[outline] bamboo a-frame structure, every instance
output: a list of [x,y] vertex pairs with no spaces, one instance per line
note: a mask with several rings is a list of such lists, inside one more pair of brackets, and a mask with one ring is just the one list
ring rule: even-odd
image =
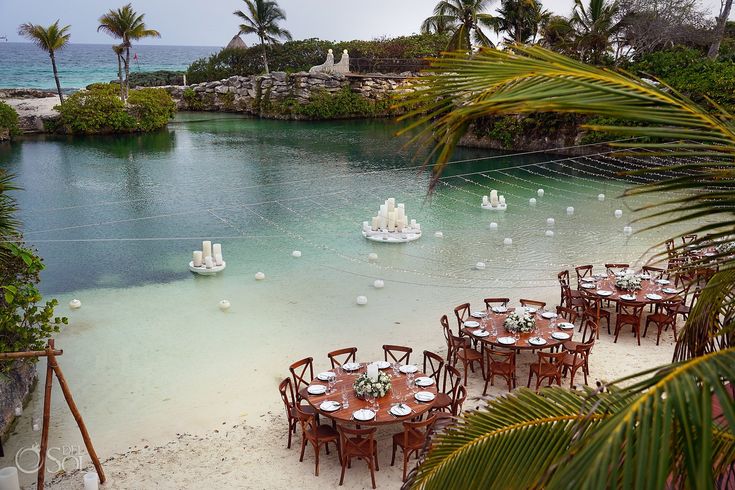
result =
[[45,480],[45,470],[48,445],[48,440],[50,421],[51,393],[54,374],[56,376],[67,404],[78,426],[87,451],[95,467],[100,483],[104,483],[106,479],[101,464],[93,446],[85,424],[73,399],[70,389],[58,363],[56,357],[63,354],[63,350],[55,350],[54,340],[50,338],[44,351],[35,351],[0,353],[0,361],[6,361],[31,358],[46,357],[47,361],[44,391],[43,419],[37,480],[37,489],[43,489]]

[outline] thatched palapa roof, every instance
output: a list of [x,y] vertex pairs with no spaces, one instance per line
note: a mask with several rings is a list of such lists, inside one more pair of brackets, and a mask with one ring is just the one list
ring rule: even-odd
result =
[[240,49],[246,49],[247,47],[245,43],[238,34],[236,34],[227,45],[225,49],[231,49],[235,48]]

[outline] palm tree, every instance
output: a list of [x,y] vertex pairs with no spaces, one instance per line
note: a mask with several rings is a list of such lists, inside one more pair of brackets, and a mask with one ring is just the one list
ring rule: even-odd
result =
[[540,29],[541,24],[550,17],[550,13],[542,8],[541,0],[502,0],[500,8],[494,22],[494,26],[497,33],[506,32],[507,34],[503,40],[506,44],[519,43],[531,43],[535,42]]
[[70,37],[70,25],[59,27],[59,20],[47,27],[44,27],[36,24],[26,23],[19,25],[18,34],[30,40],[40,48],[48,53],[51,60],[57,90],[61,104],[63,104],[63,97],[55,57],[55,52],[61,50],[69,43]]
[[556,52],[568,55],[576,55],[576,44],[574,27],[571,25],[570,20],[562,16],[553,15],[544,19],[541,26],[540,35],[540,44],[544,47],[548,48]]
[[286,14],[278,5],[276,1],[266,0],[244,0],[247,8],[247,13],[240,10],[235,11],[234,15],[238,16],[243,22],[240,26],[240,33],[245,34],[256,34],[260,41],[265,70],[266,74],[269,73],[269,69],[267,53],[267,45],[278,43],[280,39],[284,38],[288,40],[293,39],[289,31],[279,26],[279,21],[286,21]]
[[122,40],[121,45],[125,51],[125,57],[122,59],[125,73],[125,84],[124,99],[127,98],[129,90],[129,81],[130,49],[134,40],[139,40],[148,37],[160,37],[160,33],[156,30],[150,29],[145,25],[144,18],[144,14],[139,14],[134,11],[131,4],[127,4],[120,8],[116,9],[112,9],[98,19],[99,25],[97,30],[104,32],[117,39]]
[[721,0],[721,5],[720,14],[717,18],[714,35],[714,37],[708,51],[708,59],[716,59],[719,53],[721,43],[723,39],[732,7],[733,0]]
[[488,7],[492,0],[441,0],[436,5],[432,15],[423,22],[421,29],[422,33],[445,32],[453,32],[446,50],[467,52],[472,49],[473,43],[483,46],[493,46],[492,42],[483,30],[483,27],[494,28],[494,17],[484,12]]
[[[719,271],[708,281],[677,342],[673,365],[650,370],[583,393],[553,387],[536,394],[524,389],[491,402],[487,409],[464,417],[457,428],[438,437],[426,460],[412,477],[415,488],[489,487],[495,481],[508,488],[715,488],[717,479],[735,463],[735,404],[732,393],[735,371],[735,259],[731,252],[721,252],[714,258]],[[627,196],[664,192],[685,197],[667,197],[659,204],[639,208],[639,221],[664,220],[652,228],[676,222],[693,223],[693,232],[700,233],[694,248],[710,246],[714,240],[735,237],[735,119],[719,107],[704,109],[665,85],[658,87],[626,73],[590,66],[541,48],[518,45],[508,52],[484,49],[470,60],[458,53],[434,61],[421,89],[408,96],[414,121],[406,130],[423,129],[412,141],[434,144],[436,178],[462,135],[478,117],[538,112],[579,113],[636,121],[639,125],[590,125],[588,129],[632,137],[646,136],[650,139],[623,143],[634,151],[687,158],[679,165],[653,169],[655,181],[629,189]],[[715,421],[712,411],[716,399],[724,417]],[[663,172],[674,169],[676,177],[665,177]],[[704,216],[716,218],[714,222],[699,221]]]
[[118,66],[118,81],[120,90],[121,100],[122,98],[124,101],[125,95],[123,81],[123,71],[122,66],[123,60],[123,56],[125,49],[123,45],[113,45],[112,48],[113,52],[116,54]]
[[570,21],[577,31],[577,45],[583,60],[595,64],[600,64],[611,45],[611,38],[622,29],[621,21],[617,19],[620,9],[617,1],[601,0],[589,0],[586,5],[580,0],[576,0]]

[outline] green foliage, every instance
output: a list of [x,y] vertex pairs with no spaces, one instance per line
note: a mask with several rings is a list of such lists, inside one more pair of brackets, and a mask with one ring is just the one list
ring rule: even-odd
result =
[[72,94],[63,105],[56,107],[61,116],[61,124],[68,132],[83,134],[146,131],[151,131],[164,127],[175,112],[175,104],[169,94],[162,89],[145,88],[130,91],[127,107],[118,96],[118,87],[110,84],[91,84],[87,90]]
[[[54,316],[54,309],[59,302],[55,299],[44,302],[37,286],[40,271],[44,268],[42,261],[32,250],[11,243],[6,246],[10,252],[10,259],[0,263],[0,330],[0,352],[7,352],[43,349],[45,342],[53,333],[58,332],[62,324],[67,324],[67,318]],[[0,370],[7,370],[13,366],[9,363],[2,363]]]
[[[129,82],[132,87],[157,87],[169,85],[182,85],[184,72],[178,71],[158,70],[160,71],[146,72],[134,72],[129,74]],[[119,80],[115,80],[111,82],[117,84]]]
[[204,109],[204,105],[193,89],[187,87],[183,92],[182,96],[187,106],[188,110],[195,111],[200,111]]
[[558,139],[560,133],[567,133],[571,139],[579,132],[579,125],[583,118],[574,114],[532,113],[521,116],[512,115],[500,116],[490,116],[479,118],[473,126],[473,134],[478,138],[490,138],[500,142],[504,149],[513,149],[521,138],[526,141],[548,138]]
[[0,101],[0,130],[7,129],[11,137],[20,134],[17,111],[3,101]]
[[[290,72],[307,71],[310,67],[323,63],[329,49],[333,49],[338,60],[342,51],[347,49],[352,60],[358,58],[367,60],[367,66],[372,66],[370,60],[396,59],[403,60],[415,60],[410,69],[398,64],[395,70],[408,71],[416,67],[423,58],[438,55],[445,47],[448,39],[446,35],[424,34],[392,38],[386,38],[367,41],[358,40],[343,42],[326,41],[315,38],[288,42],[268,46],[268,60],[271,71],[281,71]],[[219,80],[235,75],[244,76],[258,74],[263,71],[262,49],[259,45],[245,49],[224,49],[208,58],[197,59],[187,70],[187,82],[192,83]]]
[[314,93],[310,101],[305,104],[300,104],[294,99],[287,99],[283,101],[273,102],[264,94],[263,101],[261,105],[261,112],[298,116],[302,118],[314,120],[349,118],[374,117],[386,116],[391,113],[390,100],[368,100],[346,87],[335,93],[324,91]]

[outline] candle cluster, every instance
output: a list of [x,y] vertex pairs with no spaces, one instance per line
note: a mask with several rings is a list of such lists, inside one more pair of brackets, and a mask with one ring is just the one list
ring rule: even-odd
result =
[[212,269],[216,267],[220,267],[224,265],[224,263],[221,244],[218,243],[212,244],[212,242],[207,240],[202,242],[202,250],[193,251],[192,267],[197,268]]
[[[482,198],[482,205],[481,205],[484,209],[497,210],[505,210],[507,206],[504,195],[498,195],[497,190],[493,189],[489,197],[485,194]],[[535,198],[532,203],[535,204]]]
[[388,241],[389,238],[393,241],[411,240],[419,237],[421,233],[421,226],[417,223],[415,219],[409,219],[406,213],[404,203],[400,203],[396,204],[395,198],[389,198],[381,205],[377,216],[372,217],[371,222],[363,221],[363,235],[370,239],[382,239]]

